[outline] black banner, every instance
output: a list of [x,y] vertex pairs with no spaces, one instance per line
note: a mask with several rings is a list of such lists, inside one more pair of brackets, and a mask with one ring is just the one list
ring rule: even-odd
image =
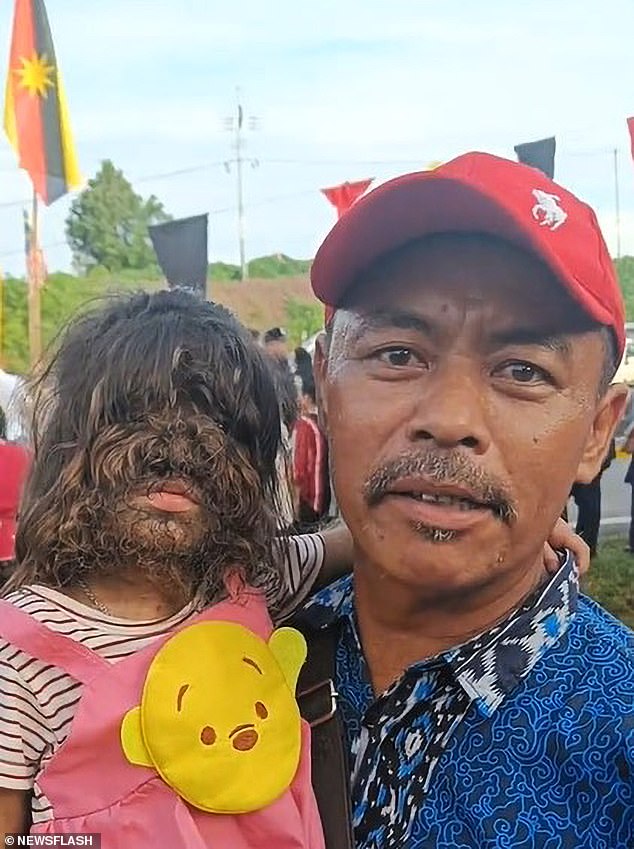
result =
[[540,170],[553,180],[554,176],[554,165],[556,146],[556,141],[555,136],[541,140],[517,145],[514,149],[520,162],[536,168]]
[[148,227],[149,233],[160,266],[168,282],[170,288],[182,287],[192,289],[205,296],[208,267],[208,214],[203,214]]

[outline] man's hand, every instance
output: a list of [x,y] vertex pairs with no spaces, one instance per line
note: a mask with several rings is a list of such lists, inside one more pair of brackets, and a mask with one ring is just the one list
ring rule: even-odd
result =
[[574,533],[570,527],[563,519],[559,518],[552,531],[547,542],[544,546],[543,557],[545,569],[551,574],[556,573],[560,565],[556,550],[569,549],[575,558],[581,577],[588,571],[590,564],[590,549],[581,537]]

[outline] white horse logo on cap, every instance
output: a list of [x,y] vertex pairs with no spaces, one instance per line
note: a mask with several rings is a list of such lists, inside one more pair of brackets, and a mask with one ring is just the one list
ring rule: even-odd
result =
[[558,204],[560,197],[535,188],[532,193],[537,202],[532,209],[533,218],[539,221],[540,226],[546,226],[554,231],[564,223],[567,219],[568,215]]

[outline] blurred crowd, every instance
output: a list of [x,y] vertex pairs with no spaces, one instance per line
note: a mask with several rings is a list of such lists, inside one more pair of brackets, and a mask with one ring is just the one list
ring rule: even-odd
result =
[[293,352],[289,351],[287,334],[283,328],[274,327],[261,334],[252,330],[252,335],[262,346],[272,367],[279,400],[283,439],[283,453],[279,460],[280,489],[284,496],[283,520],[287,529],[297,532],[308,531],[325,520],[331,511],[331,501],[327,441],[319,421],[312,357],[304,347],[297,347]]

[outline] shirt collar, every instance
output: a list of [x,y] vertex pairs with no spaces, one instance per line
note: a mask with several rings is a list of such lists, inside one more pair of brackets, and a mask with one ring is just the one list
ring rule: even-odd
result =
[[445,654],[445,658],[462,687],[471,697],[484,715],[491,715],[509,694],[528,676],[542,656],[562,638],[577,607],[578,591],[578,573],[573,556],[568,552],[558,572],[542,585],[517,609],[498,625],[460,647]]
[[[494,627],[459,647],[449,650],[439,657],[416,664],[408,670],[410,674],[420,667],[442,660],[450,667],[457,681],[483,715],[490,716],[504,700],[530,673],[543,654],[562,638],[577,607],[578,589],[578,573],[573,556],[566,551],[558,572],[536,590],[522,605]],[[347,575],[314,596],[303,608],[299,618],[314,628],[323,628],[341,619],[348,619],[356,635],[353,583],[352,576]]]

